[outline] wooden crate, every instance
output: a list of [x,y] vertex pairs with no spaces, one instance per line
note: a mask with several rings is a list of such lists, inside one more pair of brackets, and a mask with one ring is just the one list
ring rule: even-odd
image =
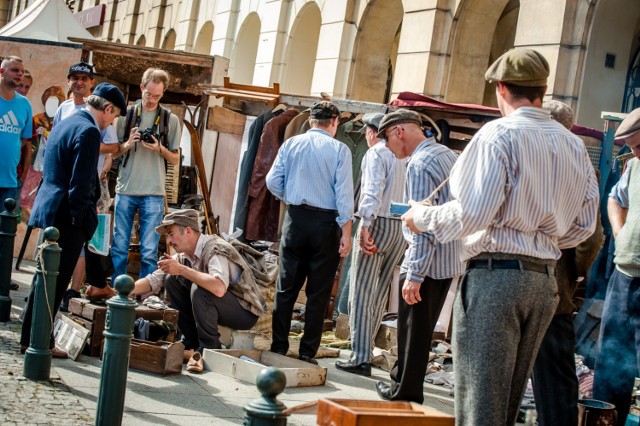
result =
[[392,401],[377,401],[334,399],[319,399],[317,413],[317,424],[321,426],[331,426],[335,425],[348,426],[385,426],[389,425],[400,426],[454,426],[454,417],[412,402]]
[[[267,351],[255,350],[217,350],[205,349],[203,353],[205,369],[209,370],[253,384],[255,384],[257,376],[263,368],[270,366],[278,367],[286,376],[286,387],[321,386],[325,384],[327,371],[325,367],[314,365],[303,361]],[[240,359],[242,355],[256,362]]]
[[375,337],[374,343],[376,347],[388,350],[392,347],[397,345],[397,328],[381,324]]
[[170,342],[166,341],[150,342],[142,340],[132,339],[131,343],[129,368],[162,375],[180,374],[182,370],[184,349],[184,345],[180,342]]
[[[90,303],[89,300],[81,298],[72,298],[69,303],[69,317],[90,331],[89,337],[83,353],[92,356],[100,356],[102,348],[102,343],[104,338],[103,334],[105,327],[105,321],[107,306]],[[139,305],[135,310],[136,318],[143,318],[147,320],[164,320],[171,323],[177,328],[178,311],[174,309],[158,310]],[[166,341],[172,342],[175,338],[175,331],[167,336]]]

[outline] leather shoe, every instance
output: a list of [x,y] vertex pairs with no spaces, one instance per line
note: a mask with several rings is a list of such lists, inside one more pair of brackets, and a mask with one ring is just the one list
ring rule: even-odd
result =
[[371,367],[370,363],[362,363],[358,365],[353,364],[351,361],[345,361],[347,362],[337,360],[335,363],[335,367],[340,370],[359,375],[366,376],[371,376]]
[[194,373],[202,373],[204,368],[203,359],[201,353],[196,351],[188,362],[186,370],[189,372]]
[[[51,350],[52,358],[63,359],[67,359],[68,357],[68,353],[63,350],[62,350],[55,347],[50,349]],[[28,348],[29,347],[25,345],[21,345],[20,348],[20,352],[21,354],[25,354],[25,353]]]
[[318,365],[318,363],[316,359],[308,356],[306,355],[300,355],[299,358],[302,361],[316,365]]
[[392,392],[390,386],[383,382],[379,381],[376,384],[376,390],[380,398],[388,401],[392,400]]
[[185,349],[183,353],[183,363],[186,363],[192,358],[196,351],[193,349]]

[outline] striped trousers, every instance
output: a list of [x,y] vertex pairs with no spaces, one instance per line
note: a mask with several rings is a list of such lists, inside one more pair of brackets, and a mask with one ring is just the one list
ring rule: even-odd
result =
[[[351,277],[349,297],[350,307],[350,315],[349,319],[352,347],[351,362],[355,365],[371,361],[373,341],[382,319],[389,295],[389,290],[394,268],[402,257],[406,243],[403,237],[400,220],[380,217],[373,220],[369,230],[377,249],[376,253],[370,256],[364,255],[358,246],[354,248],[351,269]],[[356,241],[359,241],[359,229]]]

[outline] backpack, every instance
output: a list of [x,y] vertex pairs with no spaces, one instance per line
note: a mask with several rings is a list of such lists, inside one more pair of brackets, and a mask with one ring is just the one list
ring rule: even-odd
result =
[[[159,133],[159,142],[169,151],[169,122],[171,114],[171,110],[161,105],[158,105],[158,111],[152,129],[155,132]],[[129,135],[132,128],[140,126],[141,116],[141,100],[137,100],[135,104],[127,109],[124,131],[124,137],[128,138]],[[121,167],[125,167],[130,154],[129,150],[127,153],[125,153],[121,162]],[[167,167],[167,162],[165,159],[165,170]]]

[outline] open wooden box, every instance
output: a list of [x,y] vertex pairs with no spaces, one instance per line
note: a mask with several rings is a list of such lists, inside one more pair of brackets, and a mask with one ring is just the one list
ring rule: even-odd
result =
[[390,425],[399,426],[454,426],[455,421],[454,417],[412,402],[394,401],[378,401],[335,399],[319,399],[317,410],[317,424],[321,426],[386,426]]
[[[253,384],[255,384],[257,376],[262,369],[271,366],[279,368],[286,375],[286,387],[321,386],[325,384],[327,371],[325,367],[314,365],[303,361],[267,351],[255,350],[216,350],[204,349],[204,359],[205,369],[209,370]],[[251,360],[239,359],[243,356]]]

